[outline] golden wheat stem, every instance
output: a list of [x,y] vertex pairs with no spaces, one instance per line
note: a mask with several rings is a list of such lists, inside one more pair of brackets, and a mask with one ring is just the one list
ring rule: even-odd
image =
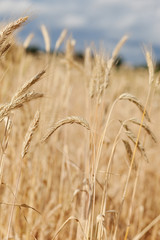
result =
[[159,215],[148,225],[138,234],[132,239],[134,240],[140,240],[150,229],[160,221],[160,215]]
[[[96,179],[96,176],[100,160],[101,156],[103,143],[105,138],[106,133],[109,123],[113,110],[115,106],[119,99],[120,98],[116,98],[111,107],[105,124],[105,127],[101,136],[99,143],[97,152],[96,157],[95,165],[93,170],[93,174],[92,174],[94,179]],[[101,225],[97,226],[97,239],[101,239],[102,234],[103,230]],[[104,201],[104,196],[103,194],[101,208],[101,212],[103,215],[103,209],[104,211],[103,207],[105,200]],[[110,165],[112,158],[110,158],[110,161],[108,166],[110,166]]]
[[11,208],[11,212],[10,214],[8,227],[7,236],[7,240],[9,239],[10,231],[12,223],[13,216],[14,210],[16,204],[16,200],[18,192],[19,184],[21,176],[22,170],[22,163],[24,158],[27,153],[32,139],[36,129],[37,129],[39,121],[39,111],[37,111],[32,122],[31,123],[25,137],[25,140],[23,145],[21,157],[20,168],[18,174],[14,196],[13,204]]
[[[108,183],[108,178],[111,165],[114,155],[116,147],[118,143],[119,138],[122,130],[122,125],[121,125],[117,135],[116,136],[114,140],[113,145],[110,156],[107,167],[105,178],[103,192],[101,206],[101,212],[100,210],[101,215],[105,216],[106,212],[107,193]],[[101,225],[97,226],[97,238],[98,240],[102,239],[103,235],[103,225],[99,224]]]
[[95,176],[96,175],[100,159],[102,150],[103,143],[105,138],[106,133],[109,123],[111,116],[112,113],[115,106],[119,99],[117,97],[113,103],[110,110],[105,124],[105,128],[104,129],[101,137],[99,142],[98,149],[96,157],[96,164],[94,172]]
[[9,237],[11,228],[13,215],[16,202],[17,192],[18,194],[18,188],[20,180],[22,167],[22,163],[20,163],[20,167],[17,180],[15,190],[13,204],[11,208],[11,211],[9,219],[8,229],[7,234],[7,238],[5,239],[9,240]]
[[[143,120],[144,122],[145,113],[146,109],[148,100],[145,107],[144,110],[144,111],[142,115],[141,122],[141,126],[140,124],[138,132],[137,137],[134,148],[131,162],[126,182],[125,187],[124,189],[122,198],[119,212],[117,222],[115,229],[114,236],[113,235],[113,240],[116,240],[116,236],[118,228],[118,224],[119,220],[122,210],[124,202],[126,197],[129,181],[131,174],[132,169],[134,162],[137,149],[140,136],[142,128]],[[125,236],[124,240],[126,240],[128,235],[129,230],[127,227],[127,234]]]
[[5,151],[6,152],[8,146],[8,142],[9,138],[12,125],[12,123],[10,119],[8,118],[10,117],[5,117],[7,118],[3,120],[5,120],[5,131],[2,143],[2,152],[0,166],[0,186],[2,183],[3,174],[4,164]]
[[[150,102],[153,96],[154,89],[155,89],[154,85],[155,83],[154,78],[154,74],[153,63],[151,58],[148,52],[146,52],[146,60],[148,65],[149,71],[149,89],[148,94],[146,100],[146,102],[143,115],[142,116],[141,123],[139,127],[139,131],[137,137],[136,145],[135,146],[134,151],[135,152],[138,145],[140,135],[143,125],[143,123],[145,115],[145,110],[146,110],[148,105],[150,105]],[[131,202],[129,210],[128,221],[128,225],[126,231],[125,237],[124,240],[127,240],[128,235],[130,227],[131,215],[132,217],[133,204],[135,196],[138,180],[140,165],[141,165],[141,161],[140,161],[135,180],[133,190]],[[122,203],[121,208],[125,199],[126,193],[127,195],[127,190],[129,179],[130,179],[131,171],[135,156],[134,157],[133,155],[132,160],[126,183],[122,200]],[[133,154],[135,155],[134,153]]]

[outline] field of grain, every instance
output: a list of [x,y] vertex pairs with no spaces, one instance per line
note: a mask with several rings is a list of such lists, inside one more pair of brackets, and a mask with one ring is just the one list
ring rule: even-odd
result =
[[[104,240],[137,240],[141,239],[152,240],[160,240],[160,173],[159,160],[160,148],[159,144],[160,132],[160,124],[159,104],[160,100],[159,79],[159,73],[154,73],[154,66],[150,53],[146,49],[146,61],[148,69],[139,68],[135,69],[128,66],[116,67],[116,60],[120,49],[127,40],[126,35],[122,38],[109,57],[87,48],[84,54],[84,60],[78,61],[74,56],[75,41],[63,31],[56,43],[56,52],[50,55],[50,44],[45,26],[41,26],[46,45],[46,53],[31,54],[26,52],[28,38],[23,47],[18,45],[13,37],[14,31],[22,25],[28,18],[22,18],[5,26],[1,29],[0,40],[0,161],[0,239],[25,240],[35,239],[40,240],[69,239]],[[57,53],[61,44],[66,45],[64,54]]]

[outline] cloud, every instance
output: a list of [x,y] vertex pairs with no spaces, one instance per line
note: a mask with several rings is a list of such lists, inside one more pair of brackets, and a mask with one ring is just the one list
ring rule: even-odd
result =
[[69,15],[65,15],[60,22],[61,27],[70,28],[80,28],[85,27],[85,22],[86,24],[85,18],[82,16],[80,16],[72,14],[73,15],[67,14]]
[[[114,45],[112,41],[116,42],[125,34],[129,34],[132,41],[138,42],[140,46],[141,43],[160,44],[159,26],[160,18],[160,4],[159,0],[136,0],[132,1],[124,0],[80,0],[82,1],[74,0],[26,0],[1,0],[0,9],[0,15],[11,18],[15,15],[20,16],[27,12],[31,13],[31,18],[33,18],[33,23],[29,25],[32,28],[38,27],[40,24],[44,23],[50,30],[52,32],[56,29],[60,29],[67,28],[78,36],[82,40],[86,42],[93,40],[94,41],[102,40],[110,45]],[[85,34],[81,35],[79,34],[83,31]]]
[[22,1],[18,0],[1,0],[0,7],[0,14],[4,16],[9,16],[10,18],[13,17],[13,16],[18,14],[22,14],[22,12],[27,10],[31,5],[31,1],[25,0]]

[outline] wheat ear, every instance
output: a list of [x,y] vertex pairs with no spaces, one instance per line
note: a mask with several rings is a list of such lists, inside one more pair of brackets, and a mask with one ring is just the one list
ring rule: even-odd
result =
[[147,50],[146,52],[146,58],[149,74],[149,84],[152,84],[154,81],[154,68],[152,58],[149,52]]
[[135,124],[140,126],[141,125],[152,139],[156,144],[157,140],[154,134],[147,124],[144,123],[144,121],[142,125],[137,119],[131,118],[133,119],[129,119],[129,121]]
[[50,39],[48,31],[45,25],[41,25],[41,29],[45,44],[45,48],[47,53],[51,52],[50,51]]
[[20,18],[18,20],[14,21],[6,26],[7,27],[4,27],[0,33],[0,48],[2,45],[8,37],[10,35],[17,29],[22,26],[23,23],[27,21],[28,17],[28,16]]
[[127,136],[134,144],[135,145],[137,140],[137,146],[137,147],[139,151],[140,151],[142,155],[145,159],[148,163],[149,162],[148,159],[147,155],[146,154],[145,150],[143,146],[139,140],[138,139],[138,142],[136,137],[129,127],[125,124],[123,124],[124,129],[125,127],[125,132]]
[[146,110],[141,102],[134,96],[128,93],[124,93],[120,95],[118,99],[119,100],[127,100],[133,102],[139,109],[143,114],[143,112],[146,114],[144,114],[147,120],[150,122],[150,118]]
[[6,54],[6,52],[11,46],[11,44],[9,43],[7,44],[3,47],[2,47],[0,52],[0,56],[4,55],[5,52]]
[[33,90],[32,92],[26,93],[18,98],[17,98],[13,101],[12,101],[9,103],[5,104],[0,107],[0,123],[4,118],[4,117],[8,115],[10,112],[10,111],[23,106],[23,104],[32,100],[35,99],[43,97],[43,94],[39,93],[35,93]]
[[57,51],[66,37],[67,35],[67,31],[65,28],[61,33],[59,37],[56,42],[55,47],[55,51]]
[[107,88],[109,84],[109,78],[111,71],[112,68],[117,56],[118,56],[120,50],[126,41],[127,41],[128,37],[127,35],[123,36],[122,38],[116,46],[114,50],[113,49],[112,57],[108,60],[107,65],[107,67],[105,73],[105,77],[104,88]]
[[30,33],[25,40],[23,44],[23,46],[26,50],[27,49],[30,43],[34,36],[34,34],[32,33]]
[[25,138],[24,145],[23,143],[22,155],[21,153],[22,159],[23,159],[27,153],[34,133],[38,127],[40,116],[40,114],[38,110],[35,115],[33,120],[30,125],[26,135]]
[[12,100],[13,101],[17,98],[22,95],[34,84],[39,81],[44,74],[45,74],[45,70],[43,70],[37,74],[31,79],[25,83],[24,84],[16,93],[13,97]]
[[70,116],[72,117],[68,117],[57,122],[47,130],[47,134],[42,138],[42,141],[46,141],[57,129],[63,125],[68,124],[74,124],[72,123],[78,124],[84,127],[88,130],[90,130],[90,128],[88,122],[84,119],[80,117],[74,116]]

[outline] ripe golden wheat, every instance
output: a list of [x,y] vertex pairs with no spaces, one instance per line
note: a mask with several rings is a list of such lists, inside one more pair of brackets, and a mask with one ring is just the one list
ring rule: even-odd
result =
[[[66,29],[62,32],[55,45],[55,53],[49,54],[51,41],[46,27],[42,24],[41,28],[45,43],[46,52],[33,55],[26,52],[33,35],[29,35],[22,46],[16,46],[13,33],[27,21],[28,17],[23,17],[9,24],[0,31],[0,102],[0,206],[0,239],[28,240],[33,239],[45,240],[54,239],[84,239],[88,240],[145,239],[159,239],[159,232],[160,208],[158,195],[160,178],[159,171],[159,110],[158,104],[160,96],[158,88],[159,82],[159,74],[154,73],[154,64],[150,53],[146,50],[146,62],[149,70],[139,68],[135,69],[124,66],[116,68],[116,59],[123,44],[127,41],[128,37],[124,36],[119,42],[108,59],[97,52],[92,51],[91,47],[87,47],[83,60],[75,60],[75,47],[76,41],[67,35]],[[57,52],[63,41],[67,46],[64,54]]]

